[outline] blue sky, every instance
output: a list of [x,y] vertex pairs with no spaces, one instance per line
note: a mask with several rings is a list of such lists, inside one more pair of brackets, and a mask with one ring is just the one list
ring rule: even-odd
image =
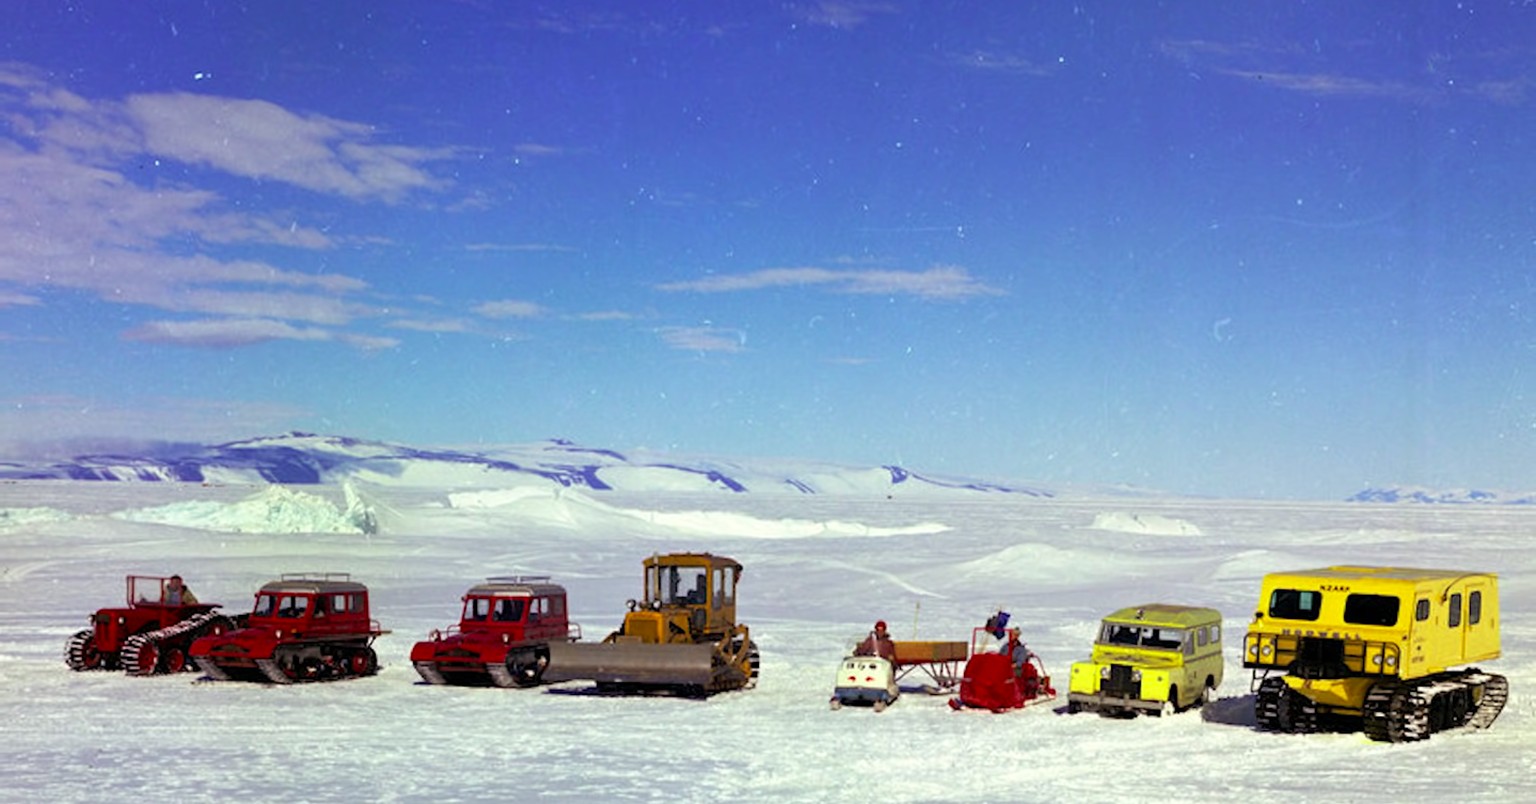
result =
[[220,441],[297,429],[427,445],[475,446],[563,437],[596,446],[903,465],[931,472],[1064,483],[1121,483],[1199,495],[1340,498],[1374,483],[1536,489],[1536,113],[1536,6],[1520,3],[1244,3],[627,3],[417,2],[125,3],[21,1],[0,12],[0,441],[14,455],[133,439]]

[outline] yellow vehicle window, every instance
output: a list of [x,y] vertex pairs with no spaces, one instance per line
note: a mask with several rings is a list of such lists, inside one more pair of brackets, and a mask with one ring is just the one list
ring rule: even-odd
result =
[[1270,597],[1269,616],[1281,619],[1312,621],[1318,620],[1322,605],[1322,593],[1310,590],[1275,589]]
[[1391,595],[1351,594],[1346,599],[1344,617],[1345,622],[1350,624],[1380,626],[1392,626],[1396,624],[1401,606],[1400,599]]

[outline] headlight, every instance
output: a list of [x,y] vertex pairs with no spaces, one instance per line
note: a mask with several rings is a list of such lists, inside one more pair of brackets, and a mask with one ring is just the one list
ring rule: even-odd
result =
[[1382,659],[1381,655],[1377,654],[1372,657],[1372,664],[1379,667],[1382,663]]
[[1138,683],[1142,680],[1142,673],[1140,669],[1133,669],[1131,675],[1131,681]]
[[1273,650],[1272,646],[1270,644],[1266,644],[1262,646],[1262,653],[1264,657],[1268,658],[1272,654]]
[[1396,667],[1396,656],[1388,656],[1385,664],[1389,667]]
[[1248,647],[1248,652],[1250,656],[1258,657],[1259,651],[1259,647],[1256,643],[1252,644]]
[[1102,679],[1108,679],[1110,676],[1111,670],[1110,666],[1106,665],[1100,667],[1099,674]]

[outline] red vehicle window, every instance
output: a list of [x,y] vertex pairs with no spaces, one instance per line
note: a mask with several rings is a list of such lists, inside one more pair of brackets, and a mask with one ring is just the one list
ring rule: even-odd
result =
[[268,594],[258,595],[255,607],[253,611],[253,616],[260,617],[267,617],[272,616],[276,608],[277,596]]
[[308,611],[310,600],[308,596],[294,595],[284,595],[279,602],[277,610],[277,617],[284,618],[298,619],[304,617]]
[[522,620],[525,608],[525,599],[500,598],[497,602],[494,619],[498,622],[517,622]]

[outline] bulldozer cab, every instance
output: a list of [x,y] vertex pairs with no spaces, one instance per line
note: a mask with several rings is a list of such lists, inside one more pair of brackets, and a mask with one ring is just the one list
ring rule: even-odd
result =
[[[701,637],[721,634],[734,628],[736,617],[736,587],[742,568],[739,563],[731,559],[706,553],[683,553],[651,556],[645,560],[645,585],[643,602],[632,615],[656,612],[668,623],[667,635],[657,634],[654,641],[698,641]],[[635,632],[643,628],[637,619]]]

